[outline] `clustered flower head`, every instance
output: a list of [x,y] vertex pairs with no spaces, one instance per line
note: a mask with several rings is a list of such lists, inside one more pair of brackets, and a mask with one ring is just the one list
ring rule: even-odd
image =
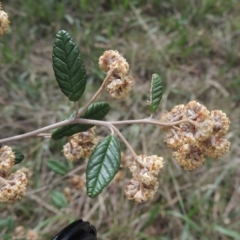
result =
[[121,99],[127,96],[132,89],[132,78],[128,75],[129,71],[129,65],[126,60],[126,59],[121,56],[118,52],[119,51],[109,50],[110,51],[105,51],[103,55],[99,58],[99,63],[100,69],[105,70],[103,71],[107,72],[111,71],[111,75],[108,78],[107,85],[107,89],[111,96],[115,99]]
[[78,160],[81,158],[88,158],[92,152],[97,142],[96,138],[95,137],[95,129],[94,127],[85,132],[82,132],[75,134],[69,138],[69,142],[63,146],[63,153],[65,157],[69,160],[73,162]]
[[167,146],[175,150],[176,150],[173,154],[179,164],[186,170],[194,170],[203,164],[207,157],[216,158],[220,157],[228,153],[230,149],[230,142],[224,138],[229,130],[230,121],[226,114],[219,110],[214,110],[210,112],[206,107],[195,101],[191,101],[186,105],[176,105],[171,111],[166,113],[161,116],[160,121],[172,124],[171,126],[163,126],[162,128],[165,132],[165,142]]
[[11,147],[7,146],[3,146],[0,150],[0,173],[4,174],[8,174],[11,170],[15,163],[15,155]]
[[163,167],[164,163],[163,158],[156,155],[151,156],[139,155],[137,159],[131,164],[129,168],[132,174],[132,178],[128,183],[125,189],[125,193],[126,197],[130,200],[133,200],[137,202],[142,203],[152,199],[156,194],[159,186],[158,177],[159,170]]
[[10,172],[12,168],[15,163],[15,155],[11,147],[7,146],[3,146],[0,150],[0,202],[14,202],[19,199],[25,194],[27,182],[26,174],[19,170],[17,172],[10,174]]
[[4,181],[0,179],[0,202],[14,202],[22,198],[22,197],[25,193],[26,190],[27,180],[26,174],[19,170],[14,173],[10,174]]
[[2,7],[0,2],[0,37],[5,33],[7,32],[9,27],[9,23],[10,23],[8,19],[8,14],[2,10]]

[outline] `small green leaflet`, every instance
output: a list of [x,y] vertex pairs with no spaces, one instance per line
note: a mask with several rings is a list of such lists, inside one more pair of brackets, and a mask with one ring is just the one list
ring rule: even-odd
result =
[[24,158],[24,156],[22,152],[18,149],[13,148],[13,153],[14,151],[15,158],[14,163],[15,161],[15,165],[20,163],[20,161],[21,163]]
[[81,97],[85,90],[86,84],[86,73],[83,61],[80,53],[76,44],[71,37],[68,32],[64,30],[60,30],[56,35],[55,41],[53,47],[53,59],[52,57],[53,64],[53,68],[57,82],[62,92],[68,97],[70,101],[78,101]]
[[114,136],[110,135],[101,140],[98,144],[93,151],[88,163],[86,172],[87,190],[88,196],[92,198],[96,197],[103,189],[105,187],[109,184],[119,170],[121,159],[120,150],[120,146],[117,140]]
[[163,84],[161,79],[159,75],[157,74],[153,74],[152,77],[151,87],[150,94],[150,101],[148,101],[148,107],[151,113],[154,113],[156,110],[161,100],[163,91]]
[[46,163],[49,168],[54,172],[61,175],[65,175],[68,171],[68,166],[65,164],[63,162],[52,159],[49,159]]
[[14,228],[14,219],[11,217],[5,217],[5,218],[0,220],[0,228],[1,230],[5,228],[6,229],[9,231],[11,230],[11,232]]
[[[80,132],[86,131],[90,128],[94,126],[93,125],[87,124],[71,124],[73,125],[68,125],[54,130],[52,134],[52,139],[54,140],[58,140],[64,137],[68,137]],[[81,118],[86,119],[102,120],[107,114],[108,113],[110,109],[110,105],[106,102],[97,102],[99,103],[94,103],[90,105],[86,111],[82,116]],[[67,119],[73,118],[75,116],[75,112],[73,112]],[[80,107],[79,112],[81,109]]]
[[64,194],[58,191],[53,190],[53,191],[50,192],[51,200],[54,205],[58,208],[63,208],[68,206],[67,200]]

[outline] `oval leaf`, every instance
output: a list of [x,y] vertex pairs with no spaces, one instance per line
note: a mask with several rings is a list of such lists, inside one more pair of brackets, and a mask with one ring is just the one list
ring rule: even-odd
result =
[[78,101],[82,95],[85,89],[86,85],[86,73],[83,61],[80,53],[76,44],[73,40],[69,33],[64,30],[60,30],[56,35],[55,41],[53,47],[53,68],[57,82],[62,92],[68,97],[70,101]]
[[11,217],[6,217],[8,218],[1,219],[0,222],[0,229],[2,229],[6,228],[8,230],[13,230],[14,228],[14,219]]
[[87,168],[86,174],[87,188],[87,192],[89,197],[96,197],[103,189],[103,188],[107,186],[114,177],[118,171],[120,166],[121,158],[120,151],[120,147],[118,142],[114,136],[107,136],[99,142],[99,143],[93,151],[88,163]]
[[46,162],[46,163],[49,168],[54,172],[61,175],[65,175],[68,171],[68,167],[62,162],[52,159],[51,159]]
[[152,77],[151,87],[150,94],[150,101],[148,101],[148,106],[151,113],[154,113],[156,110],[161,100],[163,91],[163,86],[162,81],[159,75],[157,74],[153,74]]
[[[53,140],[57,140],[62,138],[71,136],[77,133],[86,131],[90,128],[94,126],[93,125],[87,124],[71,124],[73,125],[68,125],[54,130],[52,134],[52,138]],[[94,103],[90,105],[86,111],[84,113],[81,118],[85,119],[102,120],[110,110],[110,106],[108,103],[104,102],[97,102],[99,103]],[[75,116],[75,112],[73,112],[67,119],[73,118]],[[81,109],[80,107],[79,112]]]
[[51,200],[54,205],[58,208],[63,208],[68,206],[67,200],[64,194],[58,191],[54,191],[56,190],[52,191],[50,194],[51,196]]
[[15,161],[15,165],[20,163],[24,158],[24,156],[22,152],[18,149],[15,149],[14,147],[13,151],[15,156],[15,160],[13,161]]

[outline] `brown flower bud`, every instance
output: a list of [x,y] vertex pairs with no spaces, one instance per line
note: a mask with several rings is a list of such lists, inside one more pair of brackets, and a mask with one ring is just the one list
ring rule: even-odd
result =
[[214,110],[212,111],[211,112],[211,116],[213,119],[214,123],[213,130],[213,134],[217,137],[224,137],[227,133],[229,130],[230,125],[230,121],[228,117],[227,117],[225,113],[220,110]]
[[117,72],[121,75],[127,75],[129,70],[129,66],[126,60],[120,55],[118,51],[110,50],[109,51],[105,51],[103,55],[99,58],[99,67],[106,72],[107,72],[111,69],[117,69]]
[[107,89],[111,96],[115,99],[121,99],[126,97],[132,89],[133,85],[132,84],[132,79],[131,77],[127,77],[123,79],[125,80],[117,79],[113,80],[108,86],[107,84]]
[[14,239],[21,239],[25,237],[25,228],[22,226],[18,226],[14,229],[13,238]]
[[111,96],[115,99],[121,99],[126,97],[132,89],[133,85],[132,82],[132,78],[128,76],[129,69],[129,65],[125,59],[117,52],[119,51],[108,50],[110,51],[105,51],[103,55],[99,58],[99,63],[100,69],[102,69],[107,72],[110,70],[112,71],[108,78],[106,85],[107,85],[107,89]]
[[175,152],[173,154],[179,164],[186,170],[192,171],[200,166],[205,162],[206,158],[206,154],[201,148],[196,145],[184,144]]
[[95,136],[95,128],[92,128],[88,130],[88,131],[75,134],[71,137],[69,138],[69,142],[63,146],[63,153],[65,157],[69,160],[73,162],[78,160],[81,158],[85,158],[89,157],[97,143]]
[[133,179],[132,178],[126,186],[125,191],[125,195],[129,200],[133,200],[139,203],[142,203],[150,200],[154,198],[158,189],[159,185],[158,181],[154,182],[154,184],[152,185],[146,185],[137,180]]
[[38,233],[36,231],[32,230],[28,230],[26,236],[26,240],[38,240],[39,238]]
[[84,174],[81,176],[75,175],[70,177],[69,179],[69,183],[76,189],[80,190],[84,188],[86,184],[86,175]]
[[207,156],[208,156],[215,159],[227,154],[229,152],[230,148],[231,145],[229,141],[223,138],[217,138],[213,136],[214,137],[212,137],[201,143],[201,147],[204,149],[205,149]]

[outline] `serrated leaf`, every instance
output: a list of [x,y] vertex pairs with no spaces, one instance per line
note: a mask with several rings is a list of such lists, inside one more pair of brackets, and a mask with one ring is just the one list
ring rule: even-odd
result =
[[49,168],[54,172],[61,175],[65,175],[68,171],[68,167],[62,162],[52,159],[51,159],[46,162],[46,163]]
[[51,192],[50,194],[52,203],[58,208],[63,208],[68,206],[67,200],[64,194],[58,191],[54,191],[56,190],[52,191]]
[[[54,130],[52,134],[52,138],[53,140],[57,140],[62,138],[71,136],[77,133],[86,131],[90,128],[94,126],[93,125],[87,124],[71,124],[73,125],[68,125]],[[86,111],[82,116],[81,118],[86,119],[101,120],[106,116],[110,109],[110,105],[108,103],[104,102],[97,102],[99,103],[94,103],[90,105]],[[75,116],[75,112],[74,112],[66,119],[69,119]],[[80,107],[79,112],[81,109]]]
[[24,155],[23,154],[19,149],[13,148],[14,156],[15,154],[15,160],[14,158],[15,165],[20,163],[20,161],[21,163],[24,158]]
[[97,196],[103,189],[105,187],[109,184],[118,171],[120,166],[121,158],[120,152],[120,148],[119,144],[117,140],[114,136],[110,135],[101,140],[98,144],[93,151],[88,163],[87,168],[86,174],[87,190],[88,196],[93,198]]
[[86,85],[86,73],[83,61],[79,50],[76,44],[71,37],[68,32],[64,30],[60,30],[56,35],[55,41],[53,47],[53,68],[57,82],[62,92],[68,97],[70,101],[78,101],[84,92]]
[[156,110],[161,100],[163,91],[163,84],[161,79],[159,75],[157,74],[153,74],[152,77],[151,87],[150,94],[150,101],[148,101],[148,107],[151,113],[154,113]]

